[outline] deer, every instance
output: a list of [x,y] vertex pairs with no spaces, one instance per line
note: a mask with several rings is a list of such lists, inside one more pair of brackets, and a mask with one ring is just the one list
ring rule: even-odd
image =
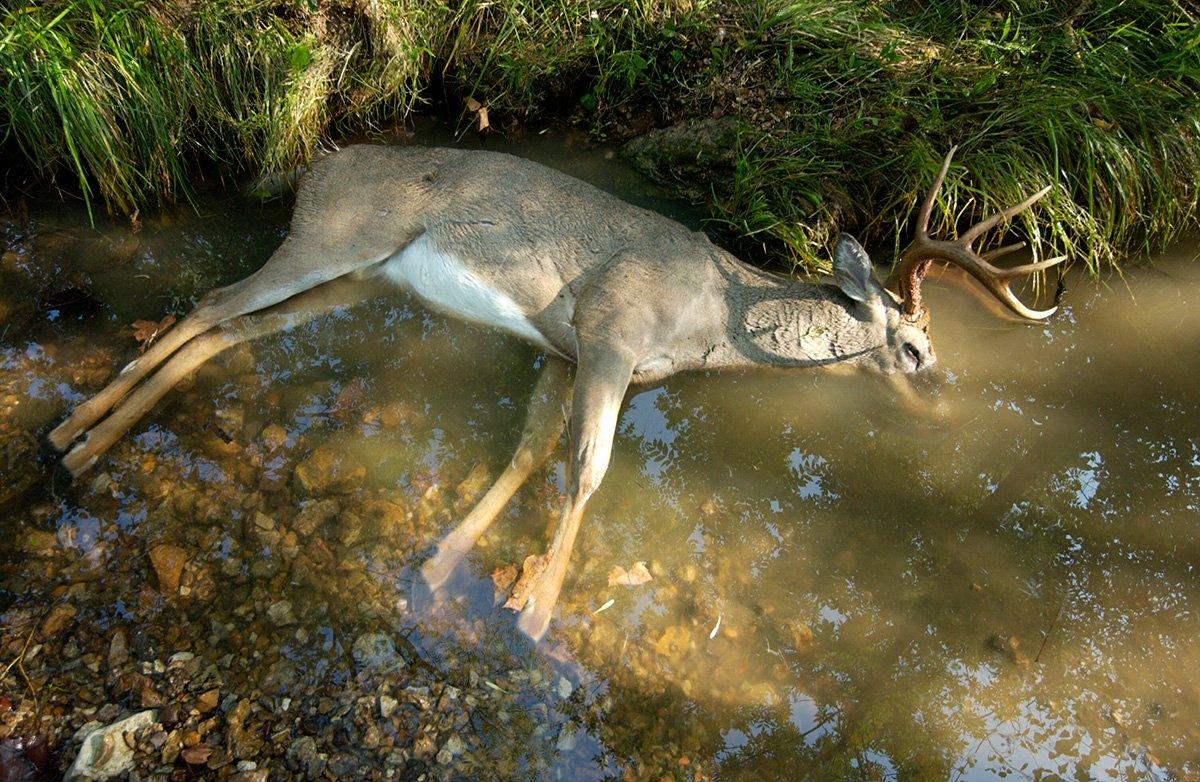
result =
[[744,263],[700,233],[538,163],[494,151],[355,144],[318,158],[299,183],[289,234],[262,267],[237,283],[206,293],[188,314],[91,398],[77,406],[47,437],[72,477],[84,472],[175,385],[220,351],[392,288],[404,289],[433,311],[514,334],[544,353],[515,454],[469,513],[441,538],[420,571],[429,588],[440,590],[519,488],[548,460],[567,428],[569,468],[565,495],[547,551],[521,578],[517,628],[537,645],[547,633],[585,510],[608,469],[620,408],[628,390],[692,370],[847,368],[901,378],[927,372],[936,362],[920,287],[934,261],[949,264],[976,278],[1011,314],[1028,321],[1046,320],[1058,306],[1038,311],[1025,305],[1010,287],[1014,280],[1053,267],[1065,256],[1004,269],[990,262],[1025,246],[1025,241],[980,254],[972,246],[984,232],[1030,208],[1050,187],[975,224],[955,239],[931,238],[927,224],[956,149],[951,148],[918,211],[914,238],[899,257],[890,287],[875,280],[869,255],[849,233],[839,235],[832,253],[833,284],[793,279]]

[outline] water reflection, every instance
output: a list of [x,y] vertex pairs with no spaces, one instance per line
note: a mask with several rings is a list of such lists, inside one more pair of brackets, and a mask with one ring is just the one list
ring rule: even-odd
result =
[[[321,706],[365,681],[349,650],[367,629],[399,638],[409,673],[460,694],[411,693],[375,736],[361,719],[348,752],[383,769],[393,745],[438,766],[412,736],[465,736],[456,772],[563,778],[1185,778],[1200,774],[1200,690],[1195,609],[1200,456],[1196,352],[1200,321],[1200,271],[1181,254],[1132,272],[1112,290],[1078,281],[1062,317],[1035,329],[998,322],[959,290],[941,287],[927,292],[939,358],[952,374],[940,393],[955,425],[939,428],[914,424],[881,382],[832,376],[686,376],[632,394],[621,418],[612,470],[590,506],[548,655],[529,652],[493,600],[491,572],[541,550],[565,472],[561,455],[525,488],[482,541],[450,602],[431,608],[413,596],[411,574],[438,535],[462,515],[510,455],[539,357],[528,347],[439,317],[395,295],[326,315],[220,357],[143,421],[86,481],[58,494],[28,488],[2,511],[13,534],[0,544],[4,660],[53,605],[72,605],[77,658],[52,634],[45,639],[46,699],[68,714],[73,690],[136,706],[137,698],[89,667],[88,654],[107,654],[109,627],[125,627],[136,658],[147,661],[189,648],[216,667],[229,691],[274,710],[289,696],[301,704],[290,730],[323,735],[332,722]],[[4,299],[12,313],[0,344],[0,413],[6,433],[39,429],[104,381],[132,348],[120,327],[261,263],[286,225],[286,205],[261,211],[213,206],[141,229],[83,229],[80,214],[60,209],[8,222]],[[324,447],[366,468],[351,492],[304,497],[294,481],[296,466]],[[642,187],[606,156],[544,138],[528,151],[620,189]],[[178,592],[165,595],[142,554],[161,544],[187,551]],[[640,587],[607,586],[610,569],[645,560],[654,580]],[[67,306],[45,292],[88,291],[92,304]],[[0,691],[16,705],[29,695],[9,676]]]

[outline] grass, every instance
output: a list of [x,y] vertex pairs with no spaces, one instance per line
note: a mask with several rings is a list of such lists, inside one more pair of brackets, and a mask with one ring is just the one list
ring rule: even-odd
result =
[[471,95],[489,108],[492,123],[507,127],[535,116],[569,117],[603,135],[712,114],[737,116],[743,131],[727,169],[711,172],[711,207],[741,249],[765,262],[816,268],[834,231],[851,229],[870,244],[898,244],[908,215],[952,142],[961,149],[936,216],[942,227],[959,224],[1052,182],[1056,189],[1020,226],[1051,252],[1065,252],[1096,270],[1161,246],[1197,225],[1200,163],[1200,18],[1183,0],[1080,0],[1043,2],[759,0],[735,3],[698,0],[243,0],[175,2],[140,0],[51,0],[33,5],[0,0],[0,144],[46,178],[75,183],[87,200],[126,214],[179,197],[198,172],[216,169],[243,177],[285,170],[308,159],[322,142],[393,124],[418,111],[442,111],[466,123],[463,100]]

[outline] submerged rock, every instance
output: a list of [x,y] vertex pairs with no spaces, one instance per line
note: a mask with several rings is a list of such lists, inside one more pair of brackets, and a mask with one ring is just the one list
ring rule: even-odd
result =
[[338,500],[326,499],[318,501],[310,502],[303,506],[292,523],[294,530],[298,533],[306,536],[311,535],[321,526],[335,517],[339,510]]
[[628,142],[623,151],[632,164],[642,173],[654,180],[679,186],[692,201],[701,201],[708,197],[710,185],[724,171],[732,170],[736,157],[738,130],[736,122],[731,116],[717,119],[687,120],[666,128],[653,130]]
[[382,633],[364,633],[356,638],[353,645],[351,654],[360,671],[382,672],[403,666],[405,662],[398,652],[394,643],[390,637]]
[[186,552],[177,546],[166,544],[160,544],[153,547],[148,553],[161,591],[166,594],[173,594],[178,591],[180,579],[188,557]]
[[296,488],[309,496],[327,493],[350,493],[361,486],[366,474],[366,468],[350,454],[328,442],[318,447],[302,462],[295,468],[294,477]]
[[93,731],[84,738],[79,753],[66,774],[65,780],[107,779],[123,775],[134,766],[134,751],[125,738],[125,734],[137,732],[155,722],[158,713],[153,710],[146,710],[103,728]]

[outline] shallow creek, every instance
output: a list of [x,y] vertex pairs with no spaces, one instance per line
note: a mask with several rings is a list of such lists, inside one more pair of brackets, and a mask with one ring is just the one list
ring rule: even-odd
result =
[[[880,381],[820,374],[685,376],[629,394],[606,482],[591,502],[548,644],[533,652],[514,634],[512,614],[493,605],[493,575],[544,549],[564,478],[564,449],[521,492],[479,546],[447,603],[431,608],[412,584],[424,555],[498,473],[514,448],[540,356],[520,342],[431,314],[396,292],[228,351],[165,400],[74,485],[53,485],[31,439],[102,384],[138,350],[128,324],[184,310],[204,289],[240,278],[263,262],[285,234],[289,207],[203,194],[193,206],[145,219],[138,230],[59,204],[34,203],[4,215],[0,310],[0,540],[0,740],[48,735],[52,778],[76,756],[78,728],[154,708],[159,726],[136,737],[136,775],[269,777],[528,778],[1184,779],[1200,776],[1200,628],[1197,616],[1200,510],[1200,272],[1194,244],[1098,284],[1074,276],[1061,316],[1037,327],[999,321],[958,288],[933,284],[927,293],[949,424],[915,422]],[[698,222],[605,150],[551,132],[508,147],[688,222]],[[609,587],[610,570],[645,561],[651,581]]]

